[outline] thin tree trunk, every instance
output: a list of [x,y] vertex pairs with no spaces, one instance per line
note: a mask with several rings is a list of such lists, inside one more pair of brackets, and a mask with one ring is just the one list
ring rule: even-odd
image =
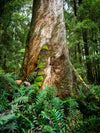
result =
[[78,0],[78,1],[79,7],[82,2],[82,0]]
[[86,60],[87,74],[87,78],[89,82],[92,82],[93,80],[92,69],[91,62],[89,56],[89,49],[88,45],[87,34],[86,30],[83,29],[83,38],[84,44],[85,54]]
[[82,57],[80,45],[78,42],[78,48],[79,58],[79,62],[82,63]]
[[77,11],[76,0],[73,0],[74,4],[74,15],[77,16]]
[[[66,33],[64,21],[63,4],[63,0],[34,0],[33,7],[33,13],[31,25],[28,37],[27,42],[24,60],[23,67],[23,81],[27,76],[27,75],[35,71],[35,72],[39,73],[37,75],[42,72],[43,82],[43,83],[47,85],[48,86],[55,85],[57,88],[57,92],[60,98],[65,97],[70,94],[70,86],[73,86],[73,79],[77,79],[76,80],[76,83],[80,83],[81,85],[86,87],[83,81],[81,83],[81,79],[77,75],[71,64],[69,60],[69,56],[68,49],[66,43]],[[40,88],[44,88],[43,84]],[[74,78],[73,77],[74,74]]]
[[[98,58],[96,61],[95,67],[96,65],[96,78],[97,84],[100,84],[100,60]],[[95,40],[96,48],[95,52],[97,53],[95,54],[99,54],[98,48],[98,44],[96,38]]]
[[6,64],[6,55],[4,55],[4,59],[2,60],[4,60],[3,65],[3,69],[6,70],[7,69]]
[[74,59],[76,62],[77,58],[77,54],[76,43],[75,46],[75,59]]

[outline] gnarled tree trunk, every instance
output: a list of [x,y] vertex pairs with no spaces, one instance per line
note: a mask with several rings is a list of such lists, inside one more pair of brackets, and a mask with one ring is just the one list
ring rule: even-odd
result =
[[[48,86],[54,85],[56,86],[58,91],[58,95],[61,97],[65,97],[70,94],[70,86],[73,86],[73,78],[78,84],[78,82],[85,86],[84,83],[77,75],[71,64],[69,60],[69,56],[68,49],[66,43],[66,33],[64,21],[63,4],[63,0],[34,0],[33,7],[33,13],[32,18],[31,25],[28,37],[27,42],[24,60],[23,67],[23,78],[24,80],[27,76],[27,75],[35,71],[38,73],[42,73],[43,81],[43,83],[47,85]],[[40,88],[44,88],[43,84]]]

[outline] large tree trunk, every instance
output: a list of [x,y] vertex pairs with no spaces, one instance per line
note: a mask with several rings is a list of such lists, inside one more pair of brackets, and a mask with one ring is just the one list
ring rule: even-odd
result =
[[[43,83],[47,85],[48,86],[54,85],[56,86],[58,91],[58,95],[61,97],[65,97],[70,94],[70,88],[73,84],[73,79],[77,79],[79,79],[78,82],[75,80],[77,84],[79,82],[80,82],[79,76],[75,76],[77,75],[72,66],[69,60],[69,56],[68,49],[66,43],[66,33],[64,21],[63,4],[63,0],[34,0],[33,7],[33,13],[31,25],[27,41],[27,43],[24,60],[23,67],[23,78],[24,80],[27,76],[27,75],[35,71],[38,73],[42,73],[43,81]],[[83,80],[81,85],[85,86]],[[44,88],[43,84],[40,88]],[[73,77],[74,74],[74,78]]]

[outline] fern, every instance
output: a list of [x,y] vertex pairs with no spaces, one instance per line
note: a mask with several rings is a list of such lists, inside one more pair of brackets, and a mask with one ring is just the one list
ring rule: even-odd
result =
[[7,114],[9,115],[0,116],[0,123],[1,125],[5,124],[10,120],[12,120],[16,118],[15,114]]
[[4,129],[4,131],[8,131],[8,133],[12,132],[13,133],[17,132],[18,128],[18,125],[14,122],[10,123],[8,123]]
[[[56,97],[56,88],[54,87],[46,87],[44,84],[45,88],[44,90],[38,91],[38,87],[36,83],[28,87],[24,87],[24,84],[19,87],[16,85],[14,79],[9,76],[1,76],[0,74],[0,84],[2,88],[0,91],[1,93],[1,111],[4,110],[5,112],[4,114],[0,116],[0,132],[20,132],[29,133],[33,132],[54,133],[58,132],[57,133],[82,132],[94,131],[98,132],[100,126],[99,121],[100,121],[100,117],[99,110],[100,112],[99,103],[99,93],[97,96],[98,88],[97,86],[96,90],[91,89],[92,93],[84,95],[82,91],[81,86],[76,99],[72,92],[70,97],[68,97],[63,101]],[[42,78],[40,74],[36,79],[37,81],[36,80],[37,83],[42,82]],[[13,95],[12,100],[8,102],[8,97]],[[85,116],[84,122],[83,120],[83,116]],[[8,115],[3,115],[6,114],[6,111]],[[5,109],[5,105],[6,107],[7,105],[6,110]]]
[[63,127],[60,131],[60,133],[69,133],[68,129],[67,131],[66,128],[67,127]]
[[40,116],[42,116],[44,120],[46,118],[47,120],[48,116],[46,113],[47,112],[42,111],[41,112]]
[[50,127],[52,126],[44,125],[43,129],[43,133],[56,133],[54,128]]
[[61,100],[57,97],[55,97],[51,100],[52,106],[53,107],[59,110],[64,108],[62,100]]
[[[90,130],[94,131],[99,132],[100,130],[99,131],[100,127],[100,117],[98,117],[94,115],[91,116],[90,115],[88,119],[85,119],[84,123],[83,128],[85,128],[85,130],[92,131]],[[86,129],[86,127],[87,127],[87,128]]]
[[30,129],[27,131],[23,128],[22,129],[23,133],[32,133],[34,132]]
[[53,121],[54,125],[60,122],[61,115],[59,111],[58,111],[54,108],[51,110],[50,111],[51,120]]
[[17,97],[14,101],[13,100],[11,104],[18,103],[27,103],[28,101],[28,97],[26,96],[22,96],[18,98]]
[[21,85],[21,87],[17,89],[18,92],[14,94],[15,99],[16,98],[22,96],[28,96],[29,97],[32,93],[36,94],[38,91],[36,85],[32,85],[27,87],[24,87],[24,85]]
[[51,119],[52,120],[54,125],[59,126],[57,127],[62,128],[64,125],[63,119],[62,119],[64,115],[63,112],[63,110],[61,110],[59,111],[54,108],[51,110],[49,110]]
[[31,121],[25,116],[20,112],[18,113],[18,117],[21,117],[25,119],[31,126],[32,128],[33,125]]
[[50,100],[55,97],[56,94],[55,87],[50,87],[46,88],[42,90],[41,91],[37,96],[36,102],[37,101],[36,103],[38,104],[43,102],[45,100]]
[[40,115],[42,116],[44,123],[44,124],[48,122],[50,122],[48,124],[52,125],[53,123],[53,127],[59,128],[57,130],[63,127],[64,125],[63,116],[64,118],[63,110],[61,110],[59,111],[54,108],[51,110],[46,109],[45,111],[41,111],[41,114]]

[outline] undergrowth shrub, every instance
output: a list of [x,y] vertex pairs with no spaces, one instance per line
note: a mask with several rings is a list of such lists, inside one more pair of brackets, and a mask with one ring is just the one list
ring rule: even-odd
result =
[[81,86],[77,97],[76,100],[78,102],[79,106],[79,108],[81,112],[83,115],[83,122],[84,120],[82,127],[81,125],[82,130],[83,128],[85,132],[92,131],[94,131],[99,132],[100,130],[100,95],[96,93],[99,91],[100,91],[98,86],[97,88],[96,86],[96,90],[94,85],[93,84],[92,86],[88,86],[90,90],[85,96],[83,92],[82,94],[82,90]]
[[[99,109],[100,102],[99,87],[93,85],[88,88],[90,88],[90,92],[85,95],[83,94],[81,86],[79,92],[78,90],[78,95],[72,95],[63,100],[60,100],[56,95],[56,88],[52,86],[50,87],[46,87],[45,85],[45,89],[39,91],[36,84],[34,84],[26,88],[23,84],[19,86],[17,86],[14,80],[14,79],[10,77],[12,76],[0,75],[0,88],[1,86],[0,95],[1,96],[0,103],[0,132],[3,133],[34,133],[32,132],[41,133],[81,133],[92,132],[99,132],[100,122],[100,107]],[[10,101],[8,96],[12,96],[11,97]]]
[[10,77],[12,76],[10,74],[6,74],[4,75],[0,75],[0,112],[2,112],[2,110],[10,108],[9,103],[14,99],[12,98],[14,93],[15,93],[15,91],[17,88],[17,86],[14,79]]

